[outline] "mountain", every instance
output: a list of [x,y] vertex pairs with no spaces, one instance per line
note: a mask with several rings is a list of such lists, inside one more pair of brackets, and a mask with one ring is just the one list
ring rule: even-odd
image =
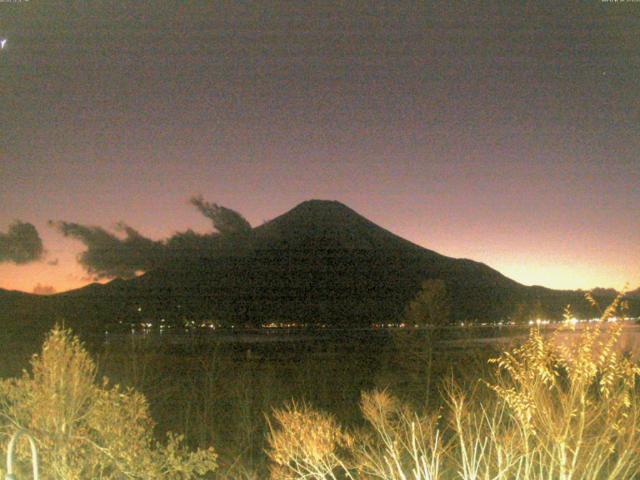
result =
[[625,298],[636,299],[640,299],[640,288],[637,288],[637,289],[627,292],[625,296],[627,297]]
[[472,261],[449,258],[411,243],[376,225],[339,202],[311,200],[303,203],[281,216],[255,229],[251,248],[238,254],[214,258],[201,258],[147,274],[137,282],[163,296],[181,299],[181,308],[195,315],[203,314],[221,321],[251,324],[278,321],[357,326],[378,322],[395,321],[402,313],[406,304],[416,293],[425,278],[441,278],[447,283],[453,302],[459,307],[455,312],[455,318],[494,318],[506,314],[506,298],[525,288],[485,265]]
[[12,299],[28,297],[33,295],[23,292],[19,291],[2,289],[0,287],[0,298],[7,299],[11,298]]
[[354,327],[398,320],[424,280],[437,279],[444,281],[452,306],[451,321],[473,320],[492,321],[510,318],[524,319],[525,315],[560,316],[564,306],[569,303],[586,312],[583,292],[561,291],[521,285],[484,264],[470,260],[447,257],[412,243],[378,226],[338,201],[310,200],[252,230],[251,234],[226,238],[226,247],[213,254],[194,251],[187,261],[183,259],[130,280],[117,279],[105,285],[94,284],[72,291],[36,299],[26,296],[21,305],[34,304],[31,316],[38,316],[40,322],[63,320],[76,328],[98,330],[115,325],[146,321],[182,324],[186,321],[213,321],[220,324],[258,325],[274,321]]

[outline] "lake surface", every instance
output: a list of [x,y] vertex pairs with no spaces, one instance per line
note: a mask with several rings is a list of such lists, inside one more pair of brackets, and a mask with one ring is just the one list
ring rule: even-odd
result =
[[[308,329],[302,328],[254,329],[250,330],[236,329],[199,330],[183,332],[170,331],[160,332],[155,331],[111,334],[104,334],[103,340],[105,344],[137,342],[150,348],[185,345],[194,346],[224,344],[235,344],[249,346],[262,344],[321,343],[343,344],[345,345],[389,339],[397,332],[415,332],[431,339],[438,348],[454,347],[461,344],[472,344],[476,345],[489,344],[505,346],[524,341],[532,328],[539,328],[546,336],[560,329],[563,335],[570,336],[595,323],[583,322],[571,328],[558,323],[537,326],[533,325],[474,325],[416,329],[386,328],[366,328],[350,329],[330,328]],[[622,341],[631,348],[640,347],[640,324],[636,320],[620,322],[623,326]]]

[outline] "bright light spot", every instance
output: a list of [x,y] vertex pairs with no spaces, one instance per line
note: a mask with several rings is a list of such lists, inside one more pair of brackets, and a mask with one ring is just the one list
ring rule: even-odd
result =
[[7,39],[5,38],[1,39],[0,40],[0,49],[4,49],[7,42]]

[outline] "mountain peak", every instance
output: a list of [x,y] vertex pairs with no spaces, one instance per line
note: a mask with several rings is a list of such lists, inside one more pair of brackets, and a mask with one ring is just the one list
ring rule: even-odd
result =
[[310,199],[299,204],[292,209],[264,225],[269,225],[289,228],[294,225],[298,226],[303,225],[306,227],[332,224],[351,225],[355,223],[370,222],[362,216],[344,204],[335,200],[330,200]]
[[295,207],[294,208],[302,207],[303,206],[311,208],[329,208],[337,206],[344,208],[348,208],[346,205],[336,200],[318,199],[310,199],[302,202]]
[[370,221],[352,209],[340,202],[333,200],[323,200],[313,199],[302,202],[289,211],[258,228],[258,234],[280,239],[287,238],[289,246],[293,243],[305,244],[309,242],[316,243],[328,242],[335,246],[339,245],[346,248],[385,248],[390,246],[389,241],[393,244],[400,242],[404,248],[410,243],[394,235]]
[[335,200],[314,200],[304,201],[287,212],[262,225],[256,229],[257,236],[265,241],[269,248],[274,248],[275,243],[279,245],[283,242],[290,248],[304,249],[314,246],[314,248],[359,250],[398,251],[410,252],[414,256],[418,251],[431,255],[436,254],[397,236],[369,220],[344,204]]
[[311,199],[303,202],[294,207],[290,212],[314,212],[339,213],[351,213],[359,216],[356,212],[344,204],[336,200],[331,200]]

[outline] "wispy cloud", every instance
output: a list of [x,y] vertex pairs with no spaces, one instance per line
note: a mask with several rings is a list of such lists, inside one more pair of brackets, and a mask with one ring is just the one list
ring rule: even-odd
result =
[[196,207],[203,215],[211,220],[215,229],[221,234],[226,234],[245,233],[251,231],[251,225],[242,215],[235,211],[217,204],[206,202],[200,194],[190,199],[190,203]]

